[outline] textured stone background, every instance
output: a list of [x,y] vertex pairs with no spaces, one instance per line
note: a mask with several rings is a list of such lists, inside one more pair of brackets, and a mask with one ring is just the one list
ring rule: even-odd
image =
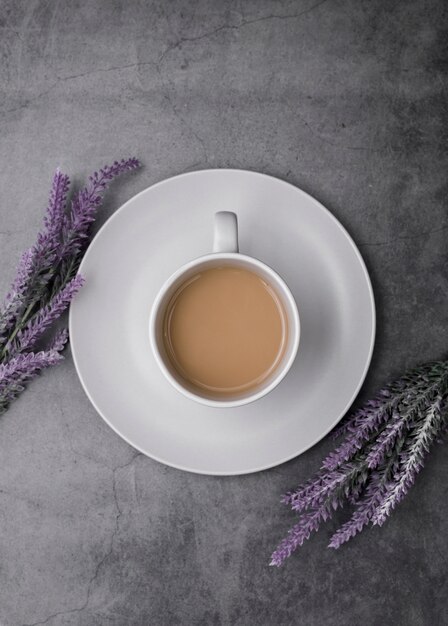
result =
[[[443,0],[206,1],[0,0],[0,191],[0,289],[6,291],[20,252],[32,242],[42,217],[52,171],[59,164],[79,179],[91,169],[117,157],[136,153],[145,163],[144,171],[119,182],[108,196],[101,221],[137,191],[170,175],[207,167],[239,167],[263,171],[288,180],[316,196],[334,212],[358,242],[372,275],[378,306],[378,337],[372,366],[362,396],[370,393],[382,382],[421,360],[443,357],[448,342],[446,174],[448,170],[446,122],[447,8]],[[337,553],[325,548],[333,526],[329,524],[280,570],[267,567],[269,554],[294,520],[292,514],[278,503],[280,494],[311,474],[332,445],[327,439],[295,461],[262,474],[233,478],[214,478],[185,474],[138,455],[104,424],[84,396],[69,355],[64,364],[38,379],[0,421],[0,625],[35,624],[97,626],[221,625],[256,626],[438,625],[446,622],[447,499],[448,451],[439,445],[410,495],[384,527],[365,532]]]

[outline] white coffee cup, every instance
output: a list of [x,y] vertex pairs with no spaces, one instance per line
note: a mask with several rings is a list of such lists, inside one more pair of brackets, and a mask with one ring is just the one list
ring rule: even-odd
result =
[[[288,287],[281,277],[271,268],[255,258],[239,253],[237,215],[231,212],[224,211],[215,213],[215,221],[213,253],[198,258],[185,264],[169,277],[160,290],[153,304],[150,319],[150,341],[156,362],[167,379],[178,391],[194,401],[213,407],[235,407],[250,403],[264,396],[275,388],[286,375],[293,363],[297,353],[300,336],[300,322],[296,304]],[[166,353],[163,337],[164,318],[166,309],[171,298],[178,288],[191,276],[197,274],[199,271],[227,265],[244,268],[257,274],[273,288],[280,300],[287,318],[288,330],[286,344],[282,357],[272,374],[255,389],[221,399],[208,396],[189,384],[175,369]]]

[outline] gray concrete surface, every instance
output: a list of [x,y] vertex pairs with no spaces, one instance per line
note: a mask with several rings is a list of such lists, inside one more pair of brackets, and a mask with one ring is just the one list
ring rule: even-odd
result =
[[[447,7],[443,0],[297,0],[192,0],[188,1],[84,0],[0,0],[0,130],[0,291],[7,290],[20,252],[32,242],[42,216],[52,172],[58,164],[79,180],[92,169],[115,158],[135,154],[145,163],[144,171],[117,184],[108,196],[100,221],[104,221],[123,201],[150,184],[177,173],[208,167],[239,167],[263,171],[288,180],[315,195],[330,208],[358,241],[372,275],[378,306],[378,338],[373,362],[362,396],[413,363],[446,355],[448,339],[447,272],[447,138],[446,129]],[[315,471],[332,442],[327,440],[288,464],[260,474],[235,478],[200,477],[171,469],[137,454],[106,426],[84,396],[69,355],[62,366],[44,373],[0,421],[0,625],[7,626],[30,624],[97,626],[282,626],[446,625],[447,498],[448,462],[446,447],[438,446],[408,498],[383,528],[366,531],[338,552],[325,549],[334,523],[330,523],[279,570],[267,567],[269,554],[295,518],[279,504],[279,496]]]

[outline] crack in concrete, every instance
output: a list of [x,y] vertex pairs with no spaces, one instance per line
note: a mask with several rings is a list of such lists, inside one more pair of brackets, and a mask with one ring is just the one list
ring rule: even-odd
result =
[[216,34],[225,30],[238,30],[243,27],[264,21],[275,19],[283,20],[284,19],[296,19],[306,14],[310,13],[329,0],[321,0],[307,9],[298,13],[281,15],[277,14],[272,14],[253,19],[243,20],[239,23],[234,25],[226,24],[220,26],[195,37],[181,37],[175,42],[167,47],[159,58],[158,63],[159,65],[168,54],[173,50],[180,47],[184,43],[196,42],[211,37]]
[[99,575],[101,569],[103,565],[113,552],[115,539],[119,531],[119,522],[123,512],[119,504],[116,488],[116,472],[132,465],[138,457],[144,455],[138,451],[126,464],[119,465],[112,469],[112,491],[117,512],[114,526],[109,543],[109,546],[105,554],[99,561],[96,566],[93,574],[89,580],[87,586],[87,590],[86,597],[82,605],[69,610],[59,611],[52,614],[43,620],[23,625],[24,626],[37,626],[46,624],[51,620],[59,616],[82,612],[88,607],[93,589],[94,584]]
[[118,71],[124,69],[130,69],[138,67],[151,66],[156,67],[157,64],[152,61],[143,61],[141,62],[131,63],[118,66],[114,66],[106,68],[100,68],[88,71],[83,73],[71,75],[63,76],[58,76],[58,82],[63,82],[72,80],[94,74],[99,73],[106,73],[114,71]]
[[356,245],[360,246],[372,246],[370,247],[379,246],[384,246],[393,244],[398,241],[416,240],[434,234],[442,232],[448,229],[448,225],[443,226],[443,227],[436,229],[422,232],[418,234],[406,236],[398,236],[390,240],[382,242],[361,242]]
[[156,64],[151,61],[144,61],[142,62],[126,64],[119,66],[114,66],[107,68],[99,68],[92,70],[83,73],[65,76],[57,76],[55,81],[49,88],[27,100],[22,104],[16,107],[2,111],[3,114],[12,113],[26,108],[35,101],[48,94],[57,88],[59,84],[64,82],[78,79],[89,75],[93,75],[99,73],[106,73],[125,69],[138,68],[146,66],[152,66],[156,69]]
[[[238,24],[232,25],[224,24],[219,27],[195,37],[182,37],[165,49],[160,56],[158,62],[149,61],[145,61],[91,70],[83,73],[65,76],[57,76],[57,80],[46,90],[29,99],[22,104],[11,109],[7,109],[2,112],[3,114],[12,113],[26,108],[33,102],[53,91],[60,83],[99,73],[105,73],[127,69],[138,68],[146,66],[152,66],[157,70],[159,70],[161,62],[171,51],[179,47],[184,43],[189,42],[194,42],[211,37],[221,31],[226,30],[237,30],[245,26],[273,19],[296,19],[313,11],[329,0],[321,0],[302,12],[282,15],[276,14],[269,15],[247,20],[243,20]],[[196,138],[200,141],[202,139]]]

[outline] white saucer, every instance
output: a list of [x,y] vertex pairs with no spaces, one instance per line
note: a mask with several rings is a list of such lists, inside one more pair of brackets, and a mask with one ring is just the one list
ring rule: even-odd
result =
[[[74,362],[82,384],[93,405],[106,422],[131,445],[148,456],[176,468],[204,474],[228,475],[254,472],[278,465],[304,452],[333,428],[354,401],[367,372],[373,350],[375,331],[374,299],[369,277],[359,251],[343,227],[320,203],[294,186],[266,175],[240,170],[206,170],[173,177],[144,190],[121,207],[99,231],[90,246],[79,269],[87,281],[71,306],[69,325]],[[241,251],[267,263],[283,277],[296,298],[302,326],[301,341],[297,358],[289,374],[271,394],[251,404],[230,410],[198,405],[175,390],[158,369],[149,345],[148,322],[152,303],[162,283],[182,264],[211,251],[214,212],[227,209],[238,214]]]

